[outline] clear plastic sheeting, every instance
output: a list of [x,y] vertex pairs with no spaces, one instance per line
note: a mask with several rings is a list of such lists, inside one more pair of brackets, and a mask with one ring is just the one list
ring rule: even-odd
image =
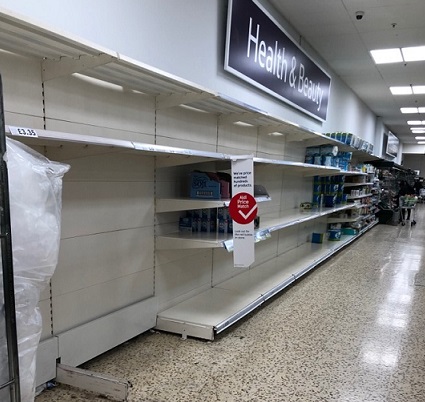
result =
[[[63,176],[69,169],[69,165],[50,161],[46,158],[25,145],[8,138],[6,159],[8,168],[14,273],[16,313],[20,374],[21,402],[33,402],[35,394],[35,381],[36,353],[41,334],[42,326],[41,314],[37,306],[40,298],[40,293],[48,284],[57,264],[60,240],[62,181]],[[7,355],[6,344],[0,343],[0,378],[8,378]],[[2,310],[0,314],[0,328],[4,327],[4,315]],[[0,300],[5,298],[1,293]]]

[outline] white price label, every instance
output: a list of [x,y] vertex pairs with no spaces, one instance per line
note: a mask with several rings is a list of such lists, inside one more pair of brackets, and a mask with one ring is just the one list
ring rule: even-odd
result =
[[12,135],[20,136],[31,137],[37,138],[38,136],[36,130],[29,128],[17,127],[9,126],[9,129]]

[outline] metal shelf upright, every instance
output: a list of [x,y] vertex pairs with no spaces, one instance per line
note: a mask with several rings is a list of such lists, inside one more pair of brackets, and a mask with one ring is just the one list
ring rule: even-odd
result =
[[[4,111],[3,102],[3,89],[1,75],[0,76],[0,182],[0,238],[2,270],[3,300],[0,301],[3,305],[1,309],[1,313],[4,317],[3,326],[0,330],[5,334],[5,339],[6,345],[0,345],[0,347],[6,346],[7,353],[7,357],[6,361],[2,360],[1,364],[7,366],[3,368],[2,372],[8,372],[8,378],[5,382],[0,384],[0,393],[5,389],[9,388],[9,398],[6,402],[20,402],[19,362],[16,321],[14,283],[11,230],[10,213],[8,174],[6,152],[6,141]],[[2,377],[0,381],[4,381]]]

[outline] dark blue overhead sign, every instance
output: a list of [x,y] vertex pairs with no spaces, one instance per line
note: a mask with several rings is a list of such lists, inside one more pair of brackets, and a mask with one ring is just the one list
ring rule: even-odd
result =
[[331,78],[321,67],[305,54],[303,50],[293,41],[279,24],[254,0],[229,0],[225,62],[225,69],[242,79],[310,115],[322,121],[326,121],[328,103],[330,92]]

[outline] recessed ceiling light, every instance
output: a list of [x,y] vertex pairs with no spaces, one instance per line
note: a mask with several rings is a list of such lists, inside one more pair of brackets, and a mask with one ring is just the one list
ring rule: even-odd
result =
[[391,49],[383,49],[371,50],[370,52],[376,64],[381,64],[398,62],[402,62],[403,60],[401,52],[402,51],[398,48],[395,48]]
[[400,107],[401,113],[406,114],[419,113],[418,110],[418,108],[414,107],[402,107],[401,109]]
[[404,61],[408,62],[413,61],[421,61],[425,60],[425,46],[418,46],[414,47],[406,47],[401,49],[403,55]]
[[425,85],[415,85],[417,86],[412,86],[413,92],[415,94],[425,94]]
[[418,125],[425,124],[425,121],[417,120],[411,120],[406,122],[408,123],[406,124],[411,125]]
[[421,129],[416,131],[412,131],[412,134],[425,134],[425,129]]
[[412,92],[412,87],[410,86],[393,86],[389,88],[391,89],[390,90],[393,95],[410,95],[414,92]]
[[413,47],[409,47],[386,49],[379,49],[371,50],[370,53],[376,64],[394,63],[401,62],[421,61],[425,61],[425,46],[417,46]]
[[416,136],[415,139],[418,140],[425,140],[425,136]]
[[417,144],[421,145],[425,145],[425,141],[418,141]]

